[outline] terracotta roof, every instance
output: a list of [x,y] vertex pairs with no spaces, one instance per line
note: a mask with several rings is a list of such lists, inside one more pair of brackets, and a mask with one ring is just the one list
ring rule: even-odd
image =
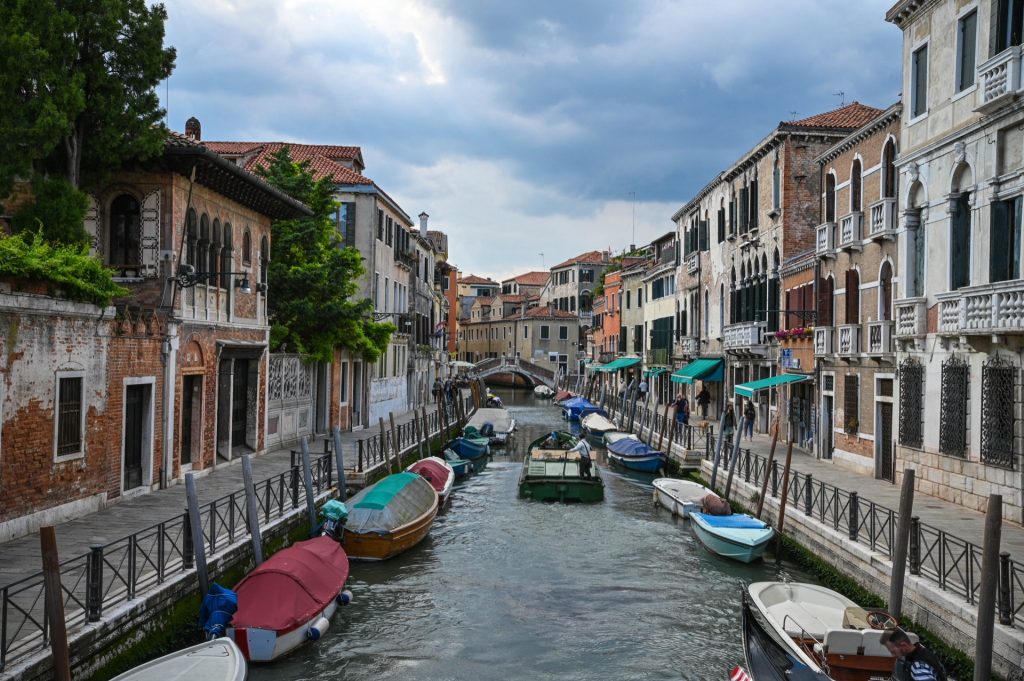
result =
[[467,277],[459,278],[456,283],[465,284],[486,284],[495,286],[499,286],[498,282],[485,278],[474,275],[470,275]]
[[782,125],[793,127],[822,128],[845,128],[856,129],[866,124],[881,114],[883,110],[868,106],[855,101],[837,109],[799,120],[783,122]]
[[557,269],[568,266],[573,264],[586,263],[600,264],[606,262],[607,254],[602,251],[590,251],[569,259],[552,267],[551,269]]
[[493,303],[494,297],[477,297],[476,300],[481,306],[488,306]]
[[516,276],[506,281],[513,281],[517,283],[525,285],[542,286],[548,281],[550,274],[548,271],[533,271]]
[[272,156],[285,146],[289,147],[291,157],[294,161],[307,162],[316,180],[331,177],[336,184],[371,185],[373,181],[338,161],[355,161],[358,167],[363,166],[360,148],[349,146],[296,144],[280,142],[233,142],[211,141],[201,143],[213,152],[228,156],[248,156],[244,161],[244,168],[252,172],[259,166],[268,166]]
[[529,309],[526,313],[526,317],[531,318],[554,318],[577,319],[577,315],[567,311],[542,306]]

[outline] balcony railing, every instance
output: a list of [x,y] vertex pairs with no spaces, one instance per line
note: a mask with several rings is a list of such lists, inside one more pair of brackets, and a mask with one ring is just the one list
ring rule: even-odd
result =
[[905,338],[925,335],[927,328],[927,315],[926,298],[910,298],[897,300],[894,304],[895,314],[895,334],[897,338]]
[[839,236],[840,240],[839,247],[843,249],[859,248],[862,237],[863,212],[857,211],[840,218],[839,229]]
[[764,335],[766,328],[766,322],[744,322],[731,325],[726,327],[724,335],[724,346],[726,350],[735,349],[741,349],[764,345]]
[[649,349],[646,354],[646,361],[647,365],[662,366],[667,366],[669,363],[670,350],[667,348],[657,348],[653,349]]
[[593,312],[581,310],[577,312],[580,323],[586,325],[591,325],[593,318]]
[[817,226],[816,241],[816,254],[820,257],[831,257],[835,255],[835,234],[836,222],[827,222]]
[[696,356],[699,352],[699,340],[695,337],[682,337],[678,343],[678,353],[685,356]]
[[1024,280],[1017,280],[964,288],[951,292],[935,295],[939,302],[938,333],[957,335],[982,334],[994,334],[1024,331]]
[[686,261],[687,273],[692,274],[696,273],[699,269],[699,251],[691,253],[687,256]]
[[896,198],[884,198],[870,206],[870,214],[869,237],[876,240],[885,239],[894,239],[897,225],[896,214]]
[[861,328],[859,324],[847,324],[838,327],[838,355],[858,355],[861,351]]
[[834,345],[835,331],[834,327],[826,327],[820,326],[814,328],[814,351],[816,355],[831,355],[834,351]]
[[978,66],[978,80],[981,86],[978,110],[991,110],[1012,99],[1020,89],[1021,46],[1014,46],[1005,50]]
[[877,321],[868,323],[868,343],[867,352],[870,354],[890,354],[894,351],[892,343],[894,323],[893,321]]

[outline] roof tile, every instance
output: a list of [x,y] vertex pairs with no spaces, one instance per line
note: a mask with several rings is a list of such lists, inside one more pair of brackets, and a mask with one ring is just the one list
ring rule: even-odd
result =
[[850,104],[836,109],[803,119],[785,122],[784,124],[793,127],[806,127],[817,128],[828,127],[857,129],[868,123],[883,112],[883,110],[868,106],[855,101]]

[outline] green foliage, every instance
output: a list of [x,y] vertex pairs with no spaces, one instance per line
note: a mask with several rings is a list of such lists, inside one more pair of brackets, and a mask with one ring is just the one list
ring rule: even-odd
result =
[[89,255],[86,246],[57,245],[46,242],[40,233],[35,233],[28,242],[24,233],[0,238],[0,276],[10,276],[22,279],[39,280],[51,283],[54,289],[60,289],[68,299],[104,306],[109,305],[113,297],[126,295],[130,292],[113,281],[112,271],[102,265],[100,261]]
[[334,196],[334,183],[328,178],[315,180],[306,163],[293,163],[287,148],[282,148],[272,159],[270,165],[257,171],[272,185],[310,207],[314,213],[313,217],[276,221],[272,227],[272,247],[268,273],[270,290],[271,348],[276,350],[285,345],[317,361],[332,361],[335,348],[344,348],[373,362],[385,351],[396,326],[389,323],[377,323],[372,320],[373,305],[369,299],[354,300],[358,291],[357,280],[364,272],[361,255],[356,249],[343,247],[333,219],[338,206]]
[[33,172],[46,174],[59,173],[77,188],[81,183],[101,180],[106,173],[119,169],[126,160],[142,159],[160,152],[167,131],[159,124],[164,114],[154,88],[172,73],[176,51],[163,45],[166,11],[162,4],[148,6],[144,0],[11,0],[0,4],[0,121],[0,195],[8,194],[15,179],[29,177]]
[[25,206],[13,217],[12,224],[14,233],[28,232],[33,233],[40,231],[46,240],[55,243],[79,246],[87,244],[88,238],[83,226],[83,221],[88,205],[86,194],[74,187],[62,177],[52,177],[46,178],[38,176],[32,182],[34,201]]

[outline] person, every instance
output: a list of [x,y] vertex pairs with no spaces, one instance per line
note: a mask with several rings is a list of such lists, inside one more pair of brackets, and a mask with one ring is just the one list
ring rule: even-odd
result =
[[696,395],[696,400],[701,410],[702,419],[707,419],[707,413],[711,398],[710,392],[705,384],[702,384],[702,390]]
[[585,439],[581,439],[569,452],[579,452],[579,475],[581,478],[592,479],[592,460],[590,454],[590,447]]
[[732,405],[731,403],[727,403],[725,407],[724,415],[722,423],[722,436],[725,438],[726,442],[730,442],[735,429],[735,418]]
[[[756,417],[756,412],[752,400],[747,399],[744,409],[743,415],[744,417],[743,430],[748,436],[752,441],[754,428],[754,421]],[[744,433],[741,433],[741,440]]]
[[638,388],[637,399],[641,401],[645,401],[647,396],[648,386],[646,380],[642,379],[639,384]]
[[918,643],[912,642],[906,632],[897,627],[884,630],[880,639],[882,643],[896,659],[892,677],[896,681],[946,681],[947,677],[945,669],[934,653]]
[[544,441],[542,444],[542,447],[548,449],[553,449],[557,447],[558,441],[558,435],[556,431],[552,431]]
[[432,393],[435,403],[439,402],[443,388],[443,384],[438,376],[433,384]]
[[448,407],[452,406],[454,401],[455,387],[454,382],[450,378],[445,381],[444,387],[444,393]]
[[675,416],[677,423],[683,426],[688,425],[690,415],[690,411],[688,401],[682,393],[679,393],[675,402]]

